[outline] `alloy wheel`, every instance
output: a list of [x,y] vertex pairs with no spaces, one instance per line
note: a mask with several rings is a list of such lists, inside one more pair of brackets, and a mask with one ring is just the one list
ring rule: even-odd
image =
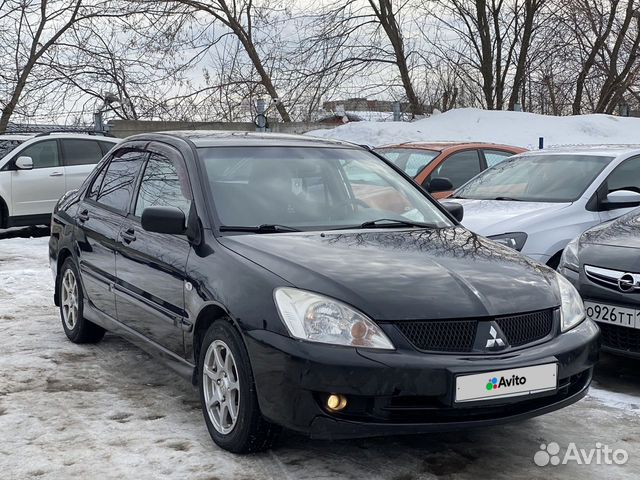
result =
[[205,407],[207,413],[216,431],[225,435],[231,432],[235,426],[238,418],[240,403],[240,386],[237,367],[234,356],[227,344],[221,340],[214,340],[209,346],[206,353],[203,366],[203,380]]
[[71,269],[67,269],[64,273],[61,285],[61,292],[62,314],[65,325],[69,330],[73,330],[77,323],[78,319],[78,285],[75,274]]

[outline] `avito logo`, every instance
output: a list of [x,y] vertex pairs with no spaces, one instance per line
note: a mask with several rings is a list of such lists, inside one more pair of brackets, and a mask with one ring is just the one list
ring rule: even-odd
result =
[[489,391],[503,387],[508,387],[522,385],[526,384],[526,377],[516,375],[512,375],[510,378],[502,376],[500,378],[494,377],[489,380],[486,385],[486,389]]

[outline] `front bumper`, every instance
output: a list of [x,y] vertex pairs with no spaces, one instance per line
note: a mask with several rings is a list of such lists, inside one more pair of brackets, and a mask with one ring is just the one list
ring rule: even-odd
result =
[[[572,330],[540,345],[510,353],[487,355],[429,354],[416,351],[400,350],[389,352],[349,348],[303,342],[263,330],[246,331],[245,337],[255,378],[259,403],[263,415],[273,422],[316,438],[347,438],[453,430],[516,421],[553,411],[575,402],[586,394],[599,351],[599,329],[593,322],[587,320]],[[454,404],[453,396],[456,374],[479,373],[541,364],[558,363],[558,390],[537,395],[506,398],[467,404]],[[347,409],[339,413],[331,413],[323,407],[328,393],[341,393],[349,400]]]
[[[640,304],[638,299],[632,295],[609,288],[591,281],[585,274],[581,267],[581,273],[565,268],[560,268],[560,272],[576,287],[584,300],[626,308],[640,310]],[[601,350],[618,355],[636,358],[640,358],[640,329],[609,323],[596,322],[601,331]]]

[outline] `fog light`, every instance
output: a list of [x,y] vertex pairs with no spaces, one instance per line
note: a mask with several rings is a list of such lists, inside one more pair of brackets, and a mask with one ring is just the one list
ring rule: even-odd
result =
[[347,400],[345,396],[338,394],[332,394],[328,396],[326,403],[327,409],[331,411],[340,411],[345,408],[347,404]]

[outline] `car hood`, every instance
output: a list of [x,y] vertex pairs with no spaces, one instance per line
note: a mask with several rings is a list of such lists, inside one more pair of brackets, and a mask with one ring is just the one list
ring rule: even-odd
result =
[[542,220],[549,215],[555,215],[559,211],[568,208],[572,203],[529,202],[494,200],[482,200],[450,198],[448,200],[462,204],[464,209],[463,225],[476,233],[487,236],[519,231],[527,231],[526,227],[537,221]]
[[361,230],[250,235],[237,235],[219,238],[224,246],[274,273],[296,287],[330,296],[352,305],[377,320],[392,320],[458,318],[503,315],[555,307],[560,304],[554,272],[505,247],[489,241],[460,227],[429,230]]
[[613,221],[602,224],[585,232],[581,239],[581,244],[588,244],[627,247],[636,248],[640,249],[640,208],[620,217]]

